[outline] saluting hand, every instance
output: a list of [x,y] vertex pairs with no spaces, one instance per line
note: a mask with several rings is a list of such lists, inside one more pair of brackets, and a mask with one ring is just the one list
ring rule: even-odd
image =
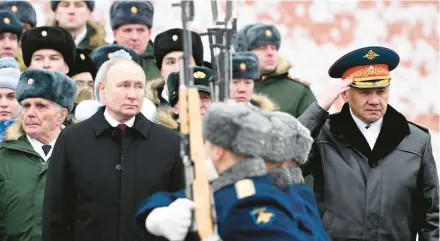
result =
[[350,85],[352,84],[353,80],[351,77],[345,79],[340,82],[335,82],[335,84],[332,84],[325,93],[325,94],[318,96],[318,105],[325,110],[328,111],[332,105],[334,103],[341,93],[350,89]]

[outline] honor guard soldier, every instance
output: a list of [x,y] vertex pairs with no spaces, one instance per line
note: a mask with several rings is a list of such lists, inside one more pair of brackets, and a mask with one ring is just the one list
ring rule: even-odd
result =
[[113,30],[113,35],[116,43],[134,50],[139,57],[140,61],[140,64],[143,68],[148,81],[155,79],[161,76],[159,71],[155,63],[155,59],[153,53],[153,42],[150,40],[153,23],[154,7],[150,1],[116,1],[111,5],[110,12],[110,24]]
[[77,86],[77,91],[75,99],[75,106],[83,100],[94,99],[94,80],[96,76],[97,70],[94,64],[89,56],[90,50],[86,49],[76,49],[75,63],[72,70],[69,71],[69,75],[75,82]]
[[[158,78],[148,83],[146,87],[147,93],[147,97],[154,102],[156,106],[163,105],[169,105],[168,94],[168,87],[165,80],[167,80],[169,74],[173,72],[180,72],[180,58],[183,54],[183,29],[175,28],[163,32],[157,35],[154,42],[154,54],[157,66],[161,73],[162,78]],[[203,66],[203,46],[200,35],[191,31],[192,51],[192,56],[190,59],[191,66]]]
[[297,118],[309,105],[315,101],[315,98],[309,87],[293,78],[289,75],[289,71],[292,66],[288,61],[278,56],[278,51],[281,44],[281,36],[278,30],[275,26],[268,24],[263,24],[259,23],[247,25],[240,29],[234,42],[234,47],[235,51],[250,51],[254,53],[258,56],[260,73],[259,79],[256,80],[254,90],[257,93],[263,94],[274,100],[276,104],[280,106],[280,111],[289,113]]
[[2,10],[0,13],[0,57],[8,57],[17,58],[17,52],[19,48],[19,40],[22,33],[22,27],[20,21],[16,17],[16,16],[9,11]]
[[[305,240],[303,234],[297,230],[296,222],[291,211],[290,204],[282,192],[272,186],[272,181],[267,172],[263,159],[259,158],[265,151],[270,139],[270,134],[272,127],[270,119],[258,108],[251,105],[239,103],[234,104],[215,103],[208,111],[203,123],[203,136],[205,140],[205,152],[208,159],[207,166],[211,166],[214,170],[208,174],[211,181],[211,187],[214,194],[215,207],[217,215],[218,232],[222,240]],[[183,240],[187,234],[188,228],[191,222],[191,211],[194,207],[191,201],[185,198],[184,191],[172,194],[168,193],[158,193],[146,199],[141,206],[137,215],[137,224],[146,227],[147,231],[158,236],[163,236],[171,240]]]
[[105,31],[104,26],[93,20],[92,12],[93,12],[95,5],[95,1],[50,1],[50,7],[54,13],[54,17],[46,26],[59,26],[64,28],[72,34],[77,48],[89,49],[91,51],[96,48],[105,44]]
[[23,33],[23,36],[21,40],[23,59],[26,66],[30,69],[35,69],[58,70],[66,74],[73,68],[75,61],[76,47],[71,34],[63,28],[59,27],[48,27],[45,26],[33,28]]
[[[169,75],[167,80],[169,101],[171,108],[165,105],[159,108],[156,118],[157,123],[172,129],[179,130],[179,96],[180,74],[179,72],[173,72],[169,74]],[[212,71],[205,67],[196,66],[192,68],[193,72],[194,86],[198,89],[200,98],[200,111],[202,119],[210,107],[212,103],[212,92],[210,86],[210,81],[212,77]]]
[[[416,234],[421,240],[430,241],[439,240],[439,189],[438,176],[431,145],[431,137],[428,130],[410,122],[400,113],[388,104],[391,80],[390,72],[398,66],[400,58],[396,52],[384,47],[373,46],[357,49],[341,57],[329,69],[330,77],[343,79],[327,92],[325,96],[320,96],[320,100],[309,107],[299,119],[310,131],[315,141],[309,161],[303,168],[304,173],[311,171],[315,179],[315,193],[325,229],[333,240],[376,240],[380,241],[395,240],[416,240]],[[327,111],[340,94],[345,102],[340,113],[329,115]]]
[[37,24],[37,19],[35,10],[31,4],[32,3],[30,3],[26,1],[4,1],[0,2],[0,10],[4,10],[12,12],[19,20],[21,23],[23,30],[24,31],[25,31],[36,26]]

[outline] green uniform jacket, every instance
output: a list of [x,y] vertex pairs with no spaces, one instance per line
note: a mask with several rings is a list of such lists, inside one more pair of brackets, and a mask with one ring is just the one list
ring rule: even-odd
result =
[[302,83],[289,77],[289,69],[293,66],[285,60],[279,57],[278,64],[274,72],[267,75],[262,75],[259,80],[255,82],[254,92],[266,95],[274,101],[279,107],[281,112],[286,112],[295,117],[300,116],[316,99],[309,87]]
[[145,73],[147,81],[150,81],[159,78],[161,78],[161,74],[159,69],[158,69],[156,64],[155,59],[153,52],[153,43],[150,41],[147,47],[147,48],[143,54],[139,56],[140,62],[139,64],[141,65]]
[[[4,141],[0,143],[0,240],[35,241],[42,241],[42,212],[44,192],[48,164],[36,153],[27,139],[23,134],[15,133],[13,138],[6,133]],[[14,123],[10,128],[20,129]],[[20,121],[15,123],[21,125]]]

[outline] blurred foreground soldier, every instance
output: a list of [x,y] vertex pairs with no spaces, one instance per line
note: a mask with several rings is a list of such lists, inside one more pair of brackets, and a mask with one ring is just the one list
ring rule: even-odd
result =
[[291,207],[299,226],[298,230],[302,232],[307,238],[303,240],[312,240],[329,241],[330,239],[323,227],[313,191],[304,184],[305,183],[300,166],[306,163],[310,152],[313,140],[308,129],[303,126],[299,121],[287,113],[279,112],[267,112],[266,115],[271,121],[272,125],[272,130],[270,134],[270,144],[266,146],[266,151],[262,156],[265,160],[266,166],[273,180],[273,185],[283,192],[290,201]]
[[[212,182],[211,187],[214,194],[215,207],[217,215],[218,232],[222,240],[306,240],[302,233],[298,231],[294,216],[290,208],[290,203],[280,191],[273,187],[271,178],[268,174],[263,159],[258,157],[264,153],[269,142],[270,132],[272,128],[271,122],[260,109],[250,105],[240,103],[234,104],[215,103],[208,111],[203,123],[203,135],[205,139],[205,151],[207,159],[207,165],[211,170],[208,174]],[[136,219],[138,225],[146,227],[147,231],[156,235],[165,237],[170,240],[184,240],[191,222],[191,211],[194,207],[194,203],[186,198],[183,190],[177,193],[158,193],[146,199],[139,210]]]
[[0,57],[8,57],[17,58],[17,52],[19,48],[19,40],[22,33],[22,27],[20,21],[10,11],[2,10],[0,12]]
[[[171,107],[164,105],[159,109],[156,118],[156,122],[164,126],[178,131],[180,130],[179,115],[180,108],[179,107],[179,96],[180,72],[174,72],[168,75],[167,85],[169,86],[168,94]],[[212,71],[205,67],[196,66],[192,68],[193,72],[194,86],[198,89],[200,98],[200,111],[202,119],[210,107],[212,103],[212,98],[211,93],[210,82],[209,82],[212,76]]]
[[9,57],[0,58],[0,143],[3,139],[3,134],[7,127],[8,127],[14,123],[16,117],[18,116],[20,109],[18,101],[16,99],[16,89],[20,74],[19,66],[18,62],[14,59]]
[[183,164],[180,155],[180,138],[175,132],[151,122],[140,113],[143,106],[144,88],[146,81],[144,72],[138,64],[131,60],[129,54],[122,50],[113,54],[112,58],[101,67],[102,77],[99,81],[99,92],[105,106],[101,107],[95,115],[88,119],[63,130],[57,142],[49,169],[44,200],[43,219],[43,241],[76,240],[94,240],[119,241],[151,240],[149,236],[133,223],[133,217],[141,200],[159,191],[177,191],[184,187]]
[[35,10],[31,4],[32,3],[30,3],[26,1],[1,1],[0,4],[0,10],[6,10],[11,12],[18,18],[21,23],[23,30],[24,31],[28,30],[31,28],[36,27],[37,23],[37,18]]
[[93,20],[92,12],[93,12],[95,5],[95,1],[50,1],[50,5],[55,17],[46,25],[51,26],[59,26],[64,28],[70,32],[75,42],[76,47],[79,48],[92,50],[105,44],[105,28]]
[[35,69],[58,70],[66,74],[73,68],[75,61],[76,48],[71,34],[66,30],[60,27],[48,27],[44,26],[42,27],[36,27],[24,32],[21,42],[23,58],[25,65],[30,69]]
[[296,117],[303,113],[308,106],[315,101],[315,97],[308,86],[289,75],[289,71],[292,66],[288,61],[278,56],[278,51],[281,44],[281,36],[277,28],[273,25],[257,23],[248,25],[240,29],[234,42],[234,47],[235,51],[250,51],[254,53],[258,56],[260,73],[260,77],[255,83],[254,92],[266,95],[275,101],[280,108],[280,111],[286,112]]
[[48,162],[56,141],[61,130],[61,126],[68,113],[73,107],[73,103],[76,87],[73,81],[64,74],[58,71],[34,70],[26,70],[21,76],[16,91],[16,96],[22,107],[20,120],[16,122],[6,130],[4,141],[0,143],[0,179],[2,183],[0,190],[2,197],[0,201],[0,233],[2,240],[13,240],[26,241],[41,240],[43,197],[45,187]]
[[110,12],[110,24],[113,30],[113,35],[116,43],[134,50],[139,57],[140,61],[139,63],[144,70],[147,80],[147,81],[155,79],[161,76],[159,71],[155,63],[155,59],[153,53],[153,44],[150,39],[153,22],[154,8],[150,1],[116,1],[111,5]]
[[[180,59],[183,54],[183,29],[175,28],[163,32],[157,35],[155,39],[154,50],[154,54],[157,66],[161,72],[162,78],[158,78],[148,82],[146,89],[150,92],[149,97],[157,106],[162,105],[169,105],[168,94],[168,87],[166,81],[170,73],[180,71]],[[200,35],[191,31],[192,49],[193,56],[190,59],[191,66],[203,66],[203,46]]]
[[[438,176],[431,145],[431,137],[427,129],[407,121],[405,117],[388,104],[391,77],[390,72],[398,66],[399,57],[395,51],[382,47],[365,47],[351,52],[338,59],[329,70],[330,77],[344,79],[328,92],[328,96],[322,96],[318,103],[313,103],[299,119],[310,130],[315,141],[309,162],[302,169],[306,172],[311,171],[315,179],[315,192],[324,227],[333,240],[416,240],[417,233],[420,240],[433,241],[439,239],[439,203]],[[327,111],[340,94],[346,103],[339,114],[329,115]]]

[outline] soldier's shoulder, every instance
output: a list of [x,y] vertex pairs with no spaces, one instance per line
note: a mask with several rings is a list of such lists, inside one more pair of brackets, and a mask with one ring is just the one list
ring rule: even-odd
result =
[[423,132],[427,134],[431,134],[429,133],[429,129],[415,123],[410,121],[408,121],[408,126],[409,124],[410,129],[412,129],[411,127],[415,128],[422,131]]
[[305,87],[310,88],[308,87],[312,84],[311,83],[303,79],[298,77],[291,74],[287,74],[287,77],[288,79],[293,81]]

